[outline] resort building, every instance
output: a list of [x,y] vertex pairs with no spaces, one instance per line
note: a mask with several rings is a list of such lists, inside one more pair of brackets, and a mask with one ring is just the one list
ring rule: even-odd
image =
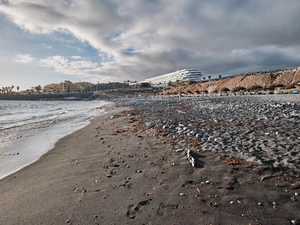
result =
[[92,85],[91,83],[87,82],[81,82],[73,83],[70,81],[65,80],[65,81],[60,83],[59,86],[59,91],[62,92],[80,92],[89,90]]
[[168,84],[169,82],[186,81],[201,82],[201,80],[203,73],[198,69],[195,68],[191,69],[186,69],[178,70],[174,72],[158,76],[150,78],[138,83],[149,83],[152,85],[160,85],[164,86]]

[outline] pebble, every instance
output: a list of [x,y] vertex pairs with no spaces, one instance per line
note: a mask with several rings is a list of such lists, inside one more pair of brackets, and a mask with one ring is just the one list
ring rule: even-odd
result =
[[[300,156],[300,152],[297,149],[300,137],[293,133],[296,127],[300,127],[299,112],[299,104],[294,104],[295,101],[299,102],[298,96],[289,95],[275,96],[266,96],[255,98],[251,96],[234,96],[230,97],[186,98],[181,99],[167,98],[141,99],[134,101],[128,99],[118,100],[123,105],[135,106],[135,114],[141,115],[145,122],[153,127],[160,129],[164,129],[165,134],[175,140],[179,138],[196,140],[197,145],[206,150],[228,155],[232,154],[241,156],[252,161],[265,164],[272,162],[274,167],[291,166],[300,170],[300,166],[296,163]],[[283,146],[288,143],[288,147],[283,147],[279,146],[278,151],[265,151],[278,143],[279,140]],[[182,113],[178,114],[178,110],[181,110],[182,105],[190,109],[187,114]],[[248,143],[258,142],[264,143],[256,146],[249,146],[242,140],[247,140]],[[297,119],[290,119],[290,115],[297,115]],[[240,139],[236,141],[229,137],[236,137]],[[268,135],[268,141],[265,142],[265,135]],[[285,127],[285,132],[281,131],[281,127]],[[267,123],[263,126],[259,126],[260,123]],[[286,102],[292,102],[293,104],[286,104]],[[182,121],[188,121],[187,125]],[[249,124],[249,126],[244,126],[244,124]]]
[[291,220],[291,223],[296,225],[300,225],[300,220]]

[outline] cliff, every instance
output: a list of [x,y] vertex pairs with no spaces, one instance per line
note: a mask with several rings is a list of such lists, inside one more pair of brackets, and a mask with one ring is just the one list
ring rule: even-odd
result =
[[213,93],[230,92],[243,91],[264,90],[268,90],[285,89],[287,90],[298,87],[300,86],[300,66],[299,68],[288,70],[272,72],[257,72],[244,74],[221,79],[217,80],[208,81],[201,83],[191,85],[187,85],[171,88],[169,88],[161,93],[165,95],[181,93]]

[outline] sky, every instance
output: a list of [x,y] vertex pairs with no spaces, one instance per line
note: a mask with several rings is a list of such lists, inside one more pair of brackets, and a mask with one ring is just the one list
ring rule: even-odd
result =
[[95,83],[134,81],[141,81],[148,78],[182,69],[198,68],[207,76],[216,77],[220,74],[224,76],[250,72],[295,68],[300,66],[300,0],[294,0],[150,0],[0,0],[0,87],[13,86],[19,86],[23,90],[39,85],[43,86],[47,84],[58,83],[68,80],[74,82],[85,81]]

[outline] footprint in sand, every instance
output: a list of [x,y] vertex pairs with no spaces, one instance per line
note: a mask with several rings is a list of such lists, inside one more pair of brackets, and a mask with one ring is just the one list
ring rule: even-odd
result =
[[127,217],[131,219],[137,218],[136,217],[136,213],[134,209],[134,205],[130,205],[129,207],[128,205]]
[[178,209],[179,206],[174,204],[175,205],[170,205],[163,203],[161,203],[157,211],[157,215],[159,216],[163,216],[166,215],[167,211],[167,210],[171,210]]
[[136,212],[140,211],[141,208],[145,205],[151,204],[149,203],[153,200],[152,199],[148,199],[150,200],[147,200],[139,202],[137,206],[135,208],[134,205],[130,205],[128,206],[128,210],[126,214],[129,219],[135,219],[136,217]]

